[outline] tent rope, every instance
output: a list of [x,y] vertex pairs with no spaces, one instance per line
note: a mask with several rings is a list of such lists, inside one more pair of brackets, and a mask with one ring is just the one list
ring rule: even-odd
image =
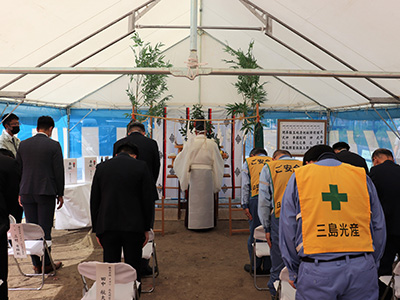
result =
[[199,66],[202,66],[208,64],[206,63],[199,63],[197,58],[191,57],[189,57],[187,62],[185,62],[187,65],[188,69],[186,77],[192,80],[199,75]]

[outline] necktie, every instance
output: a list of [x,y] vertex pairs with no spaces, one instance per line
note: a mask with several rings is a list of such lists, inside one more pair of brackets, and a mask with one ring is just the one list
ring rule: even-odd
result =
[[16,143],[13,137],[12,136],[11,140],[14,146],[16,152],[18,150],[16,144]]

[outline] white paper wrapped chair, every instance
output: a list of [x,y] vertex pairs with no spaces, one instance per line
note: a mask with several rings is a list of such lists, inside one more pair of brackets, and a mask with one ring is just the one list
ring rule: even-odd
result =
[[[125,263],[115,263],[111,264],[115,266],[114,299],[115,300],[122,300],[139,299],[137,276],[136,270],[131,266]],[[83,262],[78,265],[78,272],[81,274],[84,287],[83,288],[83,298],[80,300],[96,300],[96,265],[99,264],[105,264],[105,263],[94,261],[89,262]],[[88,286],[85,277],[95,281],[90,289]]]
[[276,297],[274,298],[275,300],[279,299],[284,300],[295,300],[296,290],[290,285],[289,280],[289,272],[286,266],[280,271],[279,282],[278,280],[274,282],[275,289],[277,290]]
[[152,281],[152,285],[149,289],[145,290],[143,286],[142,284],[142,292],[145,293],[149,293],[153,291],[154,291],[155,285],[155,279],[158,275],[159,274],[157,257],[156,254],[156,249],[154,239],[155,236],[152,228],[149,233],[149,240],[147,244],[143,247],[142,254],[142,258],[148,260],[152,259],[151,260],[152,275],[151,273]]
[[262,225],[261,225],[256,228],[255,228],[253,236],[254,237],[253,248],[253,263],[254,269],[253,273],[254,281],[254,286],[255,286],[257,290],[269,290],[268,287],[262,287],[258,286],[257,281],[257,277],[263,276],[261,277],[270,276],[268,275],[263,275],[257,274],[256,262],[256,258],[262,258],[260,257],[270,256],[270,248],[267,242],[264,229]]
[[384,276],[380,276],[379,279],[380,281],[387,285],[387,287],[384,294],[381,298],[381,299],[385,299],[386,295],[390,288],[392,288],[393,292],[393,296],[397,298],[394,299],[400,299],[400,261],[398,261],[395,266],[393,270],[393,272],[391,276],[390,275]]
[[[38,274],[26,273],[22,270],[13,248],[10,243],[8,250],[8,255],[13,256],[19,271],[23,276],[30,277],[41,276],[42,278],[41,282],[39,286],[34,288],[22,287],[9,287],[9,290],[39,290],[43,287],[45,278],[46,277],[45,270],[45,261],[44,256],[47,251],[53,271],[47,275],[52,276],[56,274],[56,270],[49,248],[51,245],[51,241],[46,241],[43,230],[39,225],[31,223],[21,223],[25,246],[27,255],[36,255],[40,257],[42,261],[42,265],[41,268],[42,272]],[[8,235],[11,241],[15,238],[10,228]],[[10,221],[11,225],[15,224],[15,220],[10,217]]]

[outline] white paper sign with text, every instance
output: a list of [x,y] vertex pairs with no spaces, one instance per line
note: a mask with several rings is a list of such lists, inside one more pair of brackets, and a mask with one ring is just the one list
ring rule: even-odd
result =
[[110,264],[105,263],[103,264],[96,264],[96,299],[103,300],[114,300],[114,296],[115,274],[115,264]]

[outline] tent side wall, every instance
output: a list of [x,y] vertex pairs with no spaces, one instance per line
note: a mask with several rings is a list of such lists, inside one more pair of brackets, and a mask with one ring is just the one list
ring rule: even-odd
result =
[[[123,110],[101,109],[96,110],[84,109],[70,109],[70,121],[68,125],[68,114],[66,109],[41,106],[21,105],[13,112],[19,116],[21,124],[21,130],[18,136],[21,140],[31,137],[35,133],[37,118],[43,115],[51,115],[56,122],[56,129],[53,133],[53,138],[60,142],[65,157],[77,158],[83,156],[112,156],[112,144],[118,139],[126,135],[126,126],[129,121],[130,110]],[[348,142],[352,146],[351,150],[362,155],[369,161],[371,152],[379,147],[395,150],[398,143],[395,134],[388,128],[387,124],[396,129],[400,127],[400,108],[378,110],[378,113],[371,109],[337,112],[331,113],[329,123],[329,144],[331,145],[339,140]],[[267,111],[263,116],[262,120],[264,124],[265,146],[269,152],[276,149],[276,128],[278,119],[327,119],[326,112],[315,113],[282,111]],[[168,115],[185,117],[184,108],[177,109],[170,108]],[[9,113],[14,108],[15,104],[0,103],[0,108],[3,113]],[[251,147],[253,143],[247,142],[247,153]],[[400,161],[400,152],[395,154],[397,161]],[[382,116],[388,124],[381,120]],[[249,136],[248,141],[253,140]],[[221,112],[221,108],[216,108]]]

